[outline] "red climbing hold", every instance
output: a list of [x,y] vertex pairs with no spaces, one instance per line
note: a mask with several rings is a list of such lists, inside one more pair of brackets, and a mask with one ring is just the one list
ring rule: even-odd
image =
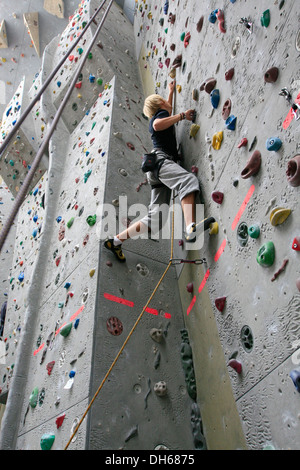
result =
[[237,148],[240,148],[247,145],[248,142],[247,138],[243,138],[238,145]]
[[292,244],[292,249],[296,251],[300,251],[300,237],[295,237]]
[[217,309],[221,312],[224,310],[226,302],[226,297],[220,297],[215,300],[215,305]]
[[219,204],[222,204],[224,196],[225,195],[221,192],[219,191],[215,191],[212,193],[212,197],[213,201]]
[[231,359],[228,364],[231,367],[239,374],[241,374],[242,370],[242,364],[238,361],[235,359]]

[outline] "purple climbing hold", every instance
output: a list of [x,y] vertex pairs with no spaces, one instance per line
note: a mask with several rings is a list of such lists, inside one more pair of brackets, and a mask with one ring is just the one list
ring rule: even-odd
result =
[[193,283],[188,283],[186,287],[188,292],[191,293],[193,293]]

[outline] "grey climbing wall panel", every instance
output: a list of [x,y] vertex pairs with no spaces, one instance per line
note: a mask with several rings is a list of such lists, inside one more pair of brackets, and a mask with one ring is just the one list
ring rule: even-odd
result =
[[[181,112],[189,108],[195,108],[197,112],[196,124],[200,126],[196,137],[190,138],[190,123],[178,124],[177,134],[183,149],[185,167],[191,170],[195,165],[204,190],[206,214],[216,218],[219,225],[217,234],[207,237],[201,254],[206,257],[209,276],[197,268],[186,277],[185,269],[179,280],[182,292],[186,290],[186,282],[194,282],[194,293],[188,299],[185,292],[182,296],[188,325],[193,325],[200,305],[204,316],[210,316],[212,307],[224,355],[220,355],[220,365],[225,359],[248,447],[253,449],[274,448],[279,449],[298,448],[299,423],[298,419],[299,393],[290,376],[291,370],[299,370],[299,361],[295,359],[299,344],[298,340],[299,292],[296,281],[299,277],[299,252],[293,249],[293,240],[299,236],[299,187],[290,186],[286,173],[290,159],[299,153],[299,122],[294,118],[287,128],[285,120],[299,92],[298,2],[262,2],[258,5],[248,1],[224,2],[218,3],[177,1],[163,2],[157,9],[154,1],[138,4],[136,31],[138,44],[144,45],[139,58],[141,68],[147,67],[155,78],[157,92],[165,95],[174,60],[180,58],[176,74],[177,92],[175,102],[175,112]],[[267,241],[273,241],[275,249],[275,259],[273,265],[265,267],[257,262],[257,254]],[[246,179],[242,178],[242,174],[255,150],[261,153],[261,163],[258,174]],[[206,354],[208,364],[217,344],[204,347],[192,333],[192,344],[197,357]],[[216,79],[212,89],[219,91],[220,100],[218,106],[213,107],[210,94],[203,89],[210,78]],[[230,131],[223,117],[224,106],[227,100],[231,101],[230,115],[236,117],[235,128]],[[268,150],[267,141],[278,137],[283,145],[277,150]],[[265,80],[266,72],[273,67],[278,68],[278,76],[274,82]],[[253,238],[246,232],[256,223],[260,229],[260,238]],[[199,384],[205,387],[206,375],[199,363]],[[217,203],[211,196],[216,190],[224,195],[222,203]],[[221,312],[214,302],[225,296],[225,307]],[[219,445],[217,438],[210,436],[208,446]],[[215,421],[212,415],[204,420],[204,426]],[[234,75],[228,80],[224,74],[234,68]],[[286,99],[285,87],[290,94],[290,102]],[[269,9],[269,25],[264,19]],[[239,146],[243,139],[247,139],[246,146]],[[226,22],[220,22],[222,12]],[[217,141],[220,134],[223,140]]]

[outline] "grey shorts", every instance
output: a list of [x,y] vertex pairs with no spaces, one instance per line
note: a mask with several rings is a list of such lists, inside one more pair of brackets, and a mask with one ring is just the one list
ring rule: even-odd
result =
[[155,150],[159,161],[163,160],[163,163],[159,171],[159,179],[156,178],[153,172],[148,172],[147,175],[148,182],[152,187],[150,204],[148,210],[148,215],[139,221],[143,223],[150,228],[152,233],[157,233],[161,225],[159,221],[160,206],[165,205],[169,206],[172,190],[176,190],[180,201],[189,194],[196,192],[199,192],[199,182],[196,176],[183,168],[171,159],[169,155],[159,150]]

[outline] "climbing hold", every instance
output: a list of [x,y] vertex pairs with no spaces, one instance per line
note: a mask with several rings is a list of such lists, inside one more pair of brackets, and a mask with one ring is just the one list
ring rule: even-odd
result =
[[258,251],[257,256],[257,261],[260,265],[265,267],[274,265],[273,264],[275,259],[275,247],[273,243],[274,242],[268,241],[267,243],[266,241]]
[[212,91],[210,95],[211,103],[214,109],[216,109],[218,107],[220,99],[220,93],[218,89],[216,89]]
[[37,387],[35,387],[32,392],[29,398],[29,405],[33,408],[35,408],[37,404],[38,400],[39,391]]
[[56,423],[57,429],[59,429],[62,425],[66,415],[65,416],[65,412],[64,414],[58,417],[57,416]]
[[270,137],[272,138],[267,139],[266,143],[266,147],[268,151],[278,151],[281,147],[282,146],[282,142],[279,138],[275,137]]
[[48,373],[49,377],[50,376],[52,371],[55,364],[55,361],[53,361],[49,362],[46,366],[46,369]]
[[300,291],[300,278],[296,280],[296,285],[299,291]]
[[215,10],[210,13],[210,14],[208,19],[210,23],[214,24],[215,23],[217,19],[217,15],[218,9]]
[[292,249],[296,251],[300,251],[300,237],[295,237],[292,244]]
[[246,146],[248,142],[247,138],[243,138],[238,145],[237,148],[240,148]]
[[190,130],[190,138],[195,138],[200,128],[200,126],[196,124],[192,124]]
[[233,115],[229,116],[226,120],[225,125],[227,129],[231,130],[235,130],[236,126],[236,122],[237,118]]
[[219,203],[217,204],[222,204],[224,196],[224,194],[222,192],[218,191],[214,191],[211,195],[214,202]]
[[164,14],[166,15],[168,14],[169,6],[169,0],[166,0],[164,6]]
[[218,20],[218,25],[219,29],[222,33],[226,33],[224,17],[224,13],[223,10],[219,9],[216,15],[216,16]]
[[223,140],[223,131],[220,131],[213,135],[212,141],[212,145],[215,150],[219,150],[221,146],[221,144]]
[[202,29],[203,26],[204,16],[201,16],[201,17],[197,24],[196,28],[198,33],[200,33]]
[[210,78],[208,79],[202,83],[200,87],[200,91],[205,91],[209,94],[211,94],[211,93],[214,88],[216,84],[216,80],[214,78]]
[[162,397],[166,395],[167,393],[167,387],[166,382],[162,381],[158,382],[154,385],[154,392],[155,392],[157,396]]
[[219,227],[218,222],[214,222],[210,224],[209,233],[209,235],[213,235],[218,234]]
[[181,85],[176,85],[177,92],[180,93],[181,93],[182,89]]
[[224,310],[227,298],[225,297],[220,297],[215,300],[215,305],[217,309],[221,312],[223,312],[223,310]]
[[187,291],[187,292],[192,293],[193,293],[193,283],[188,283],[186,287]]
[[199,95],[198,96],[198,91],[195,87],[192,92],[192,98],[194,101],[198,101]]
[[264,81],[267,83],[272,83],[276,82],[279,74],[279,69],[276,67],[272,67],[265,72],[264,77]]
[[300,393],[300,369],[294,369],[296,370],[292,370],[290,374],[290,378],[291,378],[298,392]]
[[270,218],[271,225],[276,226],[282,224],[288,217],[291,213],[291,210],[289,209],[278,207],[276,207],[271,211]]
[[238,361],[235,359],[231,359],[228,363],[228,365],[234,369],[238,374],[241,374],[242,370],[242,364]]
[[272,282],[276,280],[276,279],[285,269],[286,265],[287,265],[289,260],[287,259],[286,258],[283,262],[282,266],[279,269],[274,275],[271,280]]
[[70,334],[73,324],[72,326],[72,322],[69,322],[60,329],[60,335],[64,337],[66,337]]
[[288,182],[292,187],[296,187],[300,186],[300,155],[295,155],[288,163],[287,169],[286,173]]
[[107,329],[111,334],[115,336],[119,336],[123,331],[123,325],[121,321],[116,317],[110,317],[107,321],[106,323]]
[[268,27],[270,23],[270,10],[268,9],[265,11],[264,11],[261,17],[261,25],[265,27]]
[[227,99],[224,104],[223,106],[222,113],[222,117],[225,121],[230,115],[231,109],[231,106],[232,104],[230,99]]
[[248,239],[248,227],[246,223],[244,222],[243,222],[239,224],[237,231],[237,238],[240,245],[244,247],[245,246],[246,246]]
[[159,343],[161,343],[163,341],[163,337],[164,338],[162,329],[152,328],[150,331],[150,337],[155,341]]
[[255,224],[252,224],[248,229],[248,233],[251,238],[256,239],[260,236],[260,229],[259,225]]
[[182,63],[182,55],[178,55],[174,60],[172,64],[172,67],[176,69],[177,68],[181,67]]
[[229,69],[229,70],[225,72],[225,79],[226,81],[230,81],[233,78],[234,74],[234,68],[233,68]]
[[75,218],[73,216],[67,223],[67,227],[70,228],[71,228],[71,227],[73,224]]
[[55,439],[55,435],[51,433],[47,433],[43,434],[40,441],[40,445],[42,450],[49,450],[51,449]]
[[257,174],[260,168],[261,164],[261,155],[260,151],[256,150],[254,152],[247,162],[247,163],[246,167],[242,170],[241,175],[242,179],[246,179]]
[[184,42],[184,47],[187,48],[187,47],[189,44],[189,43],[191,36],[190,32],[189,32],[185,35]]
[[92,215],[94,216],[88,216],[86,220],[86,222],[87,222],[89,226],[93,226],[96,222],[96,215]]

